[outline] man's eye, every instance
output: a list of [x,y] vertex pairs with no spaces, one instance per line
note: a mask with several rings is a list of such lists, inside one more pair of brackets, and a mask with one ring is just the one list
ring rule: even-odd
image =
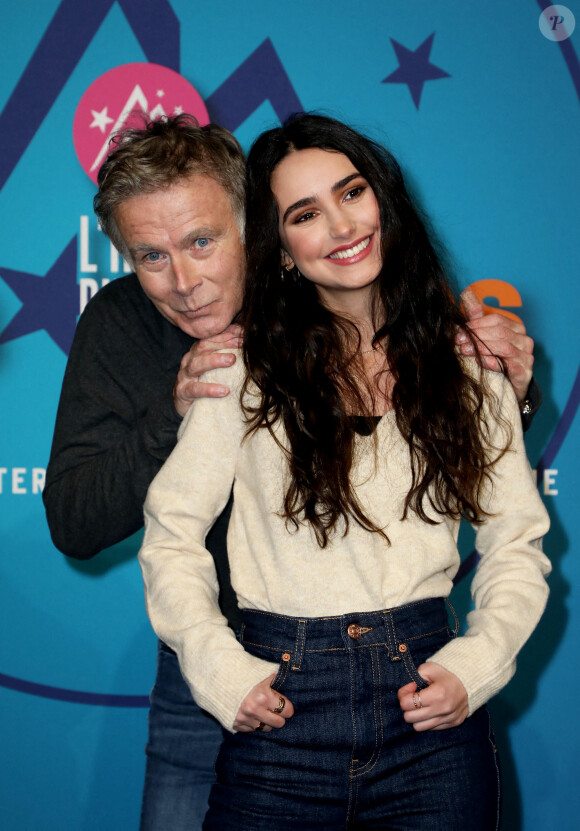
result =
[[208,246],[210,241],[209,238],[200,238],[195,241],[195,243],[196,247],[200,248],[204,248]]
[[158,252],[149,252],[146,256],[145,254],[144,260],[152,263],[154,262],[158,262],[161,258],[161,254]]

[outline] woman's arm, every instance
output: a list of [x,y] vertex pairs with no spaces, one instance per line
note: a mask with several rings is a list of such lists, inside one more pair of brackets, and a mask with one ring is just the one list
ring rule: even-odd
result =
[[277,670],[275,665],[249,655],[237,641],[217,605],[218,587],[213,559],[204,546],[205,535],[228,500],[235,474],[236,460],[244,433],[244,425],[239,405],[240,365],[240,359],[237,366],[220,371],[220,381],[232,389],[231,395],[223,399],[201,399],[194,403],[185,419],[177,446],[151,485],[145,505],[145,538],[139,557],[144,577],[147,611],[154,629],[161,639],[177,652],[182,672],[198,704],[213,714],[227,729],[232,730],[240,705],[252,688]]
[[[485,506],[490,515],[476,530],[476,546],[480,559],[471,586],[475,609],[467,615],[468,628],[464,636],[456,638],[436,653],[431,660],[458,677],[467,693],[470,714],[505,686],[515,672],[516,656],[535,628],[545,608],[549,591],[545,579],[551,568],[548,558],[542,553],[542,539],[549,529],[549,517],[538,493],[524,448],[519,409],[512,389],[506,379],[499,375],[488,374],[488,380],[501,402],[502,415],[511,423],[513,437],[511,446],[493,468],[491,482],[486,488]],[[495,441],[501,442],[502,430],[498,426]]]
[[[455,727],[508,683],[514,672],[517,654],[536,626],[547,601],[548,589],[545,579],[551,567],[541,548],[542,538],[549,528],[548,516],[537,491],[525,452],[518,406],[509,383],[501,375],[487,375],[501,402],[503,416],[512,424],[513,438],[510,448],[494,467],[491,484],[487,489],[487,509],[492,515],[477,529],[476,546],[481,556],[471,587],[475,608],[467,617],[468,629],[464,636],[454,639],[417,669],[430,686],[417,694],[415,683],[407,684],[399,690],[399,702],[405,718],[418,731]],[[497,442],[501,441],[501,429],[497,429]]]

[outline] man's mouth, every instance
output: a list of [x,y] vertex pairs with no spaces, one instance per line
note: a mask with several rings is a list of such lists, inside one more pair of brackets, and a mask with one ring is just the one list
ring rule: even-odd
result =
[[192,309],[187,308],[180,311],[181,314],[184,314],[190,316],[194,316],[203,313],[210,308],[211,303]]
[[328,258],[335,260],[343,260],[355,257],[368,248],[371,242],[372,235],[359,241],[359,242],[348,248],[343,248],[335,250],[334,252],[328,255]]

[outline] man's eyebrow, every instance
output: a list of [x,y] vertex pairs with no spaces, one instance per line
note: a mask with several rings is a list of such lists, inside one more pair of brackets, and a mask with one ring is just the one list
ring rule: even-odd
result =
[[[215,238],[220,236],[222,231],[215,226],[200,226],[187,233],[180,243],[183,245],[188,246],[196,240],[201,238],[210,237]],[[140,242],[131,247],[129,251],[133,257],[139,253],[156,251],[165,252],[165,247],[162,245],[157,245],[153,243],[144,242]]]
[[187,233],[183,239],[182,244],[188,245],[200,238],[215,238],[220,236],[224,232],[219,227],[213,226],[200,226]]
[[159,251],[162,250],[161,247],[150,244],[144,242],[142,243],[137,243],[129,248],[129,253],[133,256],[140,253],[145,252]]
[[[296,210],[307,206],[316,201],[317,198],[315,195],[309,196],[299,200],[288,207],[284,213],[282,221],[284,224],[290,214]],[[338,191],[354,179],[363,176],[358,171],[345,177],[334,184],[331,188],[331,193],[334,193]]]

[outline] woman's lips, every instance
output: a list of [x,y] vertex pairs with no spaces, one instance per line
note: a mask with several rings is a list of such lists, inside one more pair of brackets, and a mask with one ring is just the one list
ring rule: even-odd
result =
[[327,259],[338,265],[349,265],[360,261],[368,256],[372,249],[374,233],[348,246],[343,246],[334,250],[331,254],[327,255]]

